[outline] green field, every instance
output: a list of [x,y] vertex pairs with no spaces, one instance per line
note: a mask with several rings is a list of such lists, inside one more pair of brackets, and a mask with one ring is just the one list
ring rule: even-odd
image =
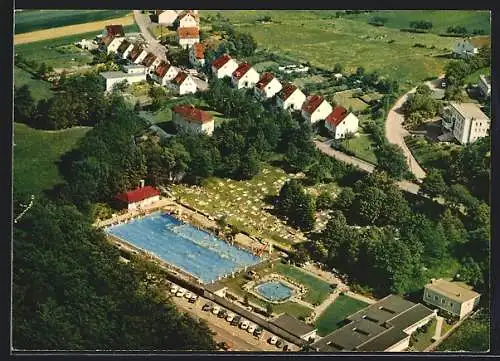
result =
[[15,33],[17,34],[52,28],[85,23],[122,17],[125,16],[131,12],[130,10],[23,10],[25,11],[15,13]]
[[339,105],[347,109],[352,109],[352,111],[358,111],[356,112],[362,111],[368,107],[368,104],[357,98],[352,96],[356,93],[354,89],[344,91],[335,93],[334,98],[335,102]]
[[435,333],[437,321],[434,317],[427,326],[427,332],[418,331],[413,334],[411,338],[410,345],[412,348],[418,351],[423,351],[433,343],[432,339]]
[[317,333],[321,336],[324,336],[332,332],[341,326],[341,322],[348,316],[367,306],[367,304],[361,301],[349,297],[345,295],[339,295],[335,302],[328,306],[324,312],[318,318],[315,325],[318,329]]
[[14,188],[26,192],[37,194],[45,190],[51,189],[56,184],[63,182],[58,170],[56,162],[60,159],[61,155],[74,148],[78,140],[82,138],[90,128],[85,128],[81,127],[58,131],[47,131],[37,130],[30,128],[24,124],[14,123],[14,136],[13,141],[15,145],[13,149],[13,178]]
[[[14,46],[15,53],[21,55],[25,58],[40,63],[45,62],[47,66],[51,66],[55,68],[68,68],[74,66],[78,66],[88,64],[92,59],[92,55],[86,50],[81,49],[72,44],[83,39],[92,39],[102,31],[77,34],[69,36],[45,40],[32,43],[23,44]],[[128,32],[133,32],[137,31],[137,24],[123,27]]]
[[464,83],[467,84],[471,83],[472,84],[478,84],[480,80],[480,75],[490,76],[491,74],[491,68],[481,68],[470,74],[464,79]]
[[36,102],[38,100],[50,98],[53,94],[50,88],[51,88],[51,84],[43,80],[36,78],[31,74],[23,69],[22,69],[14,65],[14,83],[15,87],[20,87],[24,85],[28,85],[32,95]]
[[[450,53],[458,39],[450,37],[441,37],[435,34],[417,34],[402,32],[396,28],[371,26],[364,19],[330,18],[336,11],[256,10],[245,10],[243,11],[226,11],[222,12],[236,27],[240,31],[252,34],[260,49],[291,57],[301,62],[309,61],[314,66],[330,69],[337,63],[341,63],[346,71],[353,71],[358,67],[363,67],[368,71],[378,70],[381,74],[398,80],[402,83],[409,81],[413,83],[442,74],[444,66],[448,60],[440,56]],[[257,19],[266,15],[271,16],[273,22],[269,24],[257,23]],[[201,16],[215,16],[217,11],[202,11]],[[413,47],[416,43],[425,44],[425,48]],[[485,19],[482,15],[478,19]],[[470,16],[474,17],[473,11]]]
[[377,159],[374,150],[377,146],[369,134],[359,134],[352,139],[341,141],[345,149],[353,153],[355,157],[359,158],[373,164],[377,164]]

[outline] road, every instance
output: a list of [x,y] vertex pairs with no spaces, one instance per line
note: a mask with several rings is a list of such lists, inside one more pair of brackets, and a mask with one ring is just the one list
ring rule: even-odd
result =
[[[356,166],[362,170],[371,173],[375,170],[375,165],[372,164],[355,157],[351,156],[339,151],[332,148],[329,141],[325,142],[314,140],[314,143],[317,149],[331,157],[335,158],[346,163]],[[397,183],[400,189],[410,193],[417,194],[420,188],[420,185],[407,181],[398,181]]]
[[167,48],[160,43],[153,35],[149,29],[150,24],[151,26],[151,21],[148,15],[144,14],[139,10],[134,10],[134,18],[137,25],[139,26],[141,34],[146,41],[149,46],[145,49],[152,53],[162,60],[167,61]]

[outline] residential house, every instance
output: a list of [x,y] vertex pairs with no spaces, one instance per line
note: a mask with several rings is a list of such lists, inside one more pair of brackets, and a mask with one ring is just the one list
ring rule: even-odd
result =
[[347,134],[355,134],[358,130],[359,123],[359,119],[353,113],[349,113],[345,108],[341,106],[337,106],[325,119],[325,127],[334,135],[334,139],[340,139],[345,138]]
[[124,30],[122,25],[107,25],[104,30],[102,34],[103,37],[107,36],[118,37],[124,37],[125,35]]
[[302,91],[296,86],[292,83],[285,83],[282,88],[281,92],[278,92],[276,100],[277,106],[285,110],[289,110],[294,111],[301,110],[302,106],[306,99],[306,97]]
[[451,102],[449,106],[445,108],[442,119],[442,123],[444,132],[450,132],[460,144],[469,144],[480,138],[487,136],[490,128],[490,120],[475,103],[463,103]]
[[133,46],[129,41],[125,39],[120,45],[117,50],[117,55],[121,58],[122,58],[124,53],[129,47]]
[[104,79],[105,83],[106,92],[111,91],[116,84],[121,83],[125,81],[129,84],[140,82],[146,80],[146,75],[144,72],[140,73],[133,72],[127,73],[120,71],[112,71],[108,72],[104,72],[100,73],[101,77]]
[[455,46],[453,53],[455,56],[464,58],[476,55],[481,47],[489,46],[489,36],[484,36],[482,37],[478,37],[463,39],[459,40]]
[[313,124],[320,120],[326,119],[327,116],[332,113],[333,110],[331,105],[324,99],[318,95],[312,95],[307,97],[302,107],[302,117],[311,124]]
[[297,337],[307,341],[311,340],[314,341],[317,337],[317,329],[312,326],[305,323],[286,313],[285,313],[269,321],[272,324],[293,335]]
[[205,45],[200,43],[197,43],[192,46],[189,51],[189,58],[190,64],[196,68],[200,68],[204,66],[205,64]]
[[317,352],[348,352],[352,351],[373,352],[401,352],[408,349],[411,335],[419,328],[428,323],[436,317],[436,311],[430,309],[419,303],[414,303],[395,295],[390,295],[347,317],[344,321],[344,325],[311,345]]
[[263,100],[271,98],[277,94],[282,88],[282,86],[278,79],[270,72],[266,72],[261,75],[259,80],[255,86],[254,90],[257,97]]
[[204,132],[209,135],[213,134],[214,128],[214,120],[212,114],[206,111],[201,110],[196,108],[192,105],[176,105],[172,110],[172,118],[175,124],[185,128],[191,129],[197,132]]
[[213,61],[212,66],[212,74],[218,79],[226,77],[231,77],[234,71],[238,68],[238,64],[229,55],[225,54]]
[[176,10],[158,10],[159,14],[157,12],[158,19],[158,23],[165,26],[169,27],[173,26],[179,15],[178,11]]
[[162,61],[156,68],[155,71],[151,74],[151,78],[156,82],[163,86],[166,86],[176,77],[180,70],[176,67],[167,62]]
[[199,27],[199,15],[196,10],[196,12],[190,10],[186,10],[179,14],[178,16],[179,26],[177,27],[182,28]]
[[200,42],[199,34],[199,30],[198,27],[181,27],[177,29],[177,39],[180,47],[184,49],[191,47],[195,44]]
[[142,46],[138,45],[136,45],[132,50],[129,56],[129,59],[135,64],[141,64],[146,56],[149,54]]
[[491,78],[488,76],[480,75],[480,80],[478,84],[478,86],[483,97],[489,97],[491,94]]
[[423,301],[430,305],[435,306],[461,319],[472,312],[474,308],[479,302],[480,294],[474,291],[469,287],[462,283],[449,281],[444,279],[439,279],[435,280],[431,280],[431,282],[425,286],[424,290]]
[[129,55],[134,48],[135,46],[135,44],[131,43],[129,43],[129,45],[123,52],[121,56],[122,59],[128,59]]
[[236,68],[232,74],[232,85],[238,89],[245,88],[250,88],[254,86],[259,80],[259,75],[257,71],[247,62],[243,62]]
[[167,86],[172,90],[178,94],[181,95],[192,93],[196,93],[197,89],[196,83],[192,77],[186,73],[181,70],[176,76]]
[[121,67],[123,72],[127,73],[128,74],[146,74],[146,67],[140,64],[129,64],[127,65],[122,65]]
[[115,197],[115,204],[121,208],[126,208],[129,210],[136,210],[150,205],[160,200],[160,191],[152,186],[144,186],[144,182],[141,182],[141,186],[133,191],[125,192],[120,194]]
[[113,53],[117,53],[118,49],[121,44],[125,39],[124,37],[117,37],[110,35],[111,36],[106,36],[102,37],[101,42],[102,47],[100,48],[103,50],[105,49],[107,54]]
[[149,53],[143,60],[142,64],[148,69],[148,73],[150,74],[153,73],[157,66],[161,63],[161,59],[157,57],[153,53]]

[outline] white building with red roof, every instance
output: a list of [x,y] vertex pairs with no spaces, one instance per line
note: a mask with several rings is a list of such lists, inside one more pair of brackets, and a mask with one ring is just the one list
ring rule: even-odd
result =
[[180,69],[174,66],[167,62],[163,61],[156,67],[154,72],[150,75],[153,80],[154,81],[163,86],[167,86],[177,75],[180,71]]
[[167,84],[167,87],[176,93],[180,95],[188,94],[192,93],[192,94],[196,93],[197,89],[196,83],[192,77],[188,74],[183,71],[179,71],[173,80]]
[[221,79],[225,77],[231,77],[233,72],[238,68],[238,63],[227,54],[224,54],[212,62],[212,66],[211,67],[213,76],[217,78],[217,79]]
[[232,74],[232,84],[235,88],[239,89],[244,88],[252,88],[259,80],[259,74],[252,66],[252,65],[246,62],[243,62],[236,68]]
[[282,88],[282,86],[278,79],[270,72],[266,72],[261,75],[259,80],[255,86],[254,91],[257,97],[263,100],[271,98],[279,92]]
[[143,59],[142,64],[143,65],[147,68],[149,74],[153,73],[156,68],[161,62],[162,60],[152,53],[148,53],[148,55]]
[[191,64],[192,65],[196,68],[200,68],[204,66],[205,62],[205,45],[201,43],[197,43],[192,46],[189,50],[189,60]]
[[277,106],[285,110],[289,110],[294,111],[301,110],[302,106],[306,99],[305,95],[297,86],[292,83],[284,83],[281,90],[277,93],[276,102]]
[[139,209],[152,204],[160,200],[160,191],[152,186],[142,186],[142,183],[140,187],[132,191],[122,193],[116,196],[115,199],[116,202],[120,208],[126,208],[129,210],[134,210]]
[[107,25],[103,31],[102,36],[103,34],[103,37],[107,36],[120,37],[124,37],[125,35],[123,25]]
[[333,110],[331,105],[322,97],[318,95],[312,95],[307,97],[302,107],[302,117],[312,125],[320,120],[324,120]]
[[172,110],[172,118],[175,124],[185,128],[191,129],[197,132],[204,132],[209,135],[213,134],[214,128],[214,120],[212,114],[206,111],[201,110],[196,108],[192,105],[188,105],[184,104],[175,106]]
[[129,59],[135,64],[141,64],[146,56],[149,54],[141,45],[136,45],[132,50],[129,55]]
[[199,28],[197,27],[179,27],[177,30],[177,39],[180,47],[184,49],[191,47],[195,44],[200,42],[199,32]]
[[333,135],[335,139],[340,139],[345,138],[347,134],[354,134],[358,131],[359,125],[359,119],[353,113],[349,113],[345,108],[341,106],[337,106],[325,119],[325,126]]
[[113,53],[117,53],[120,46],[125,40],[125,38],[123,37],[117,37],[112,35],[108,35],[104,37],[101,40],[106,50],[107,54]]
[[199,15],[197,11],[189,10],[185,10],[178,16],[179,24],[179,28],[197,27],[198,29],[199,25]]

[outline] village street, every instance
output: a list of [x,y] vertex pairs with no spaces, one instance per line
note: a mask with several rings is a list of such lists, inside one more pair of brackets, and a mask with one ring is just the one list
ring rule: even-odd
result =
[[148,44],[149,45],[146,50],[152,53],[162,60],[167,61],[166,52],[167,54],[167,48],[160,43],[153,35],[148,28],[151,23],[151,21],[148,15],[143,13],[139,10],[134,10],[134,18],[136,23],[139,27],[142,35]]

